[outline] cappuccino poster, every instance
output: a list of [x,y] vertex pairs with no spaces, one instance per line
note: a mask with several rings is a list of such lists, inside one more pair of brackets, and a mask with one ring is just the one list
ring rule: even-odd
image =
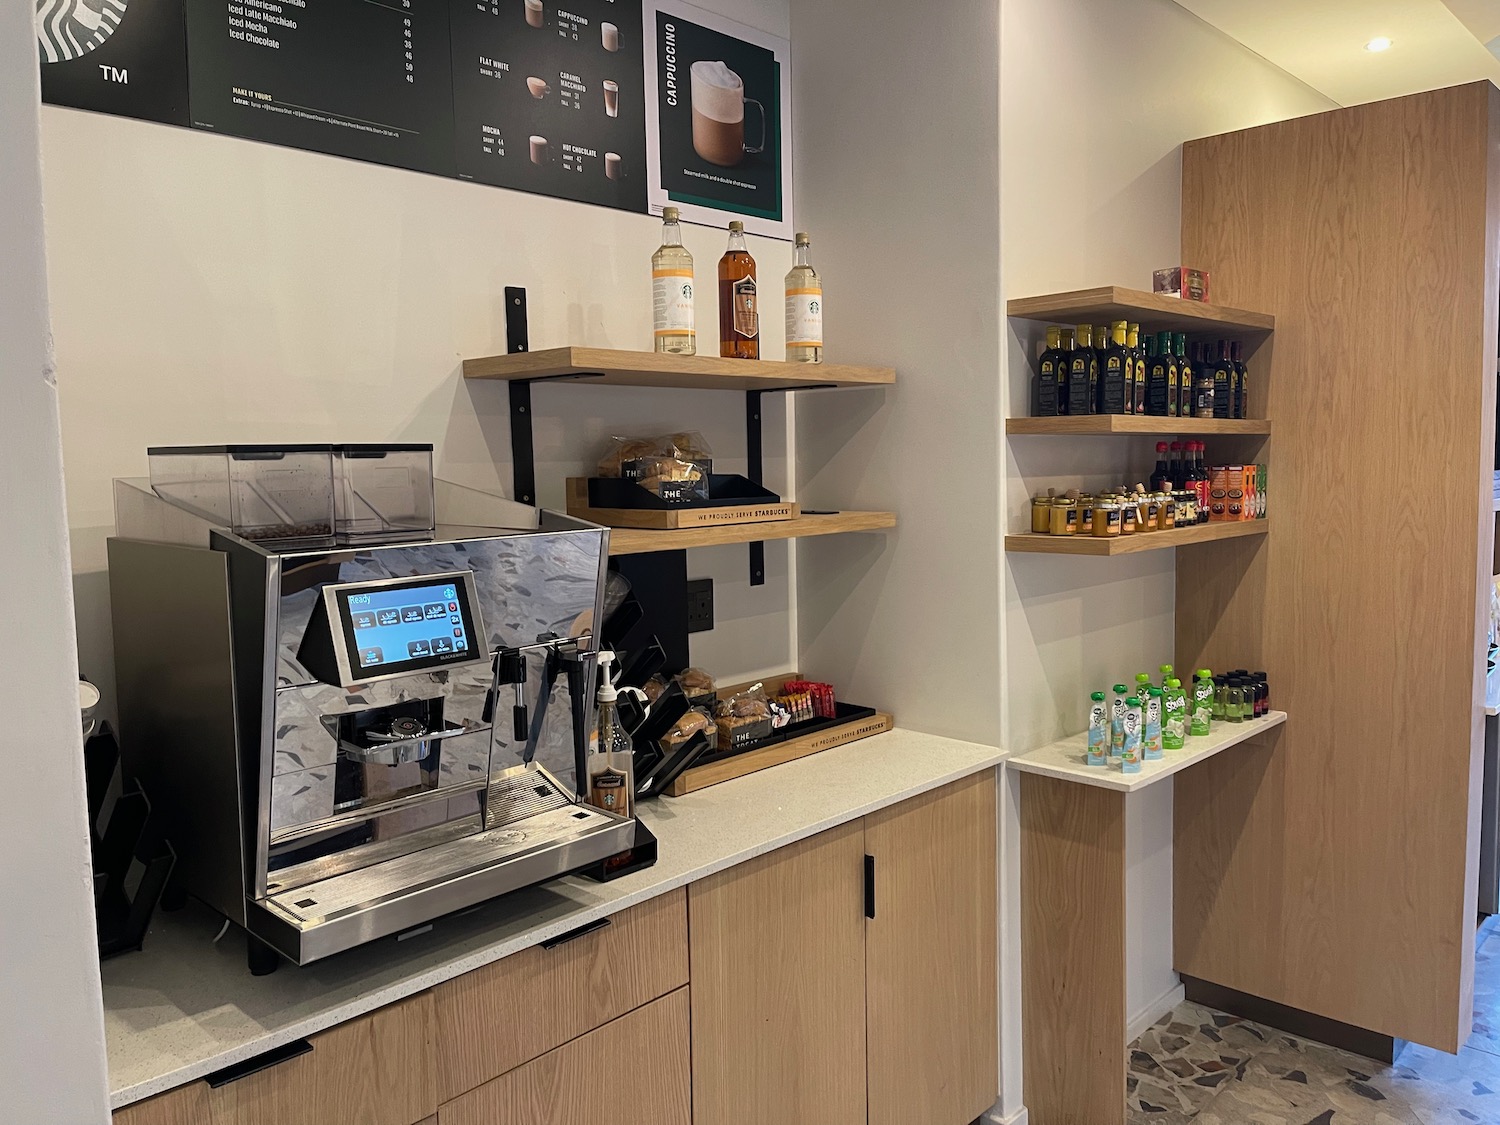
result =
[[658,214],[665,205],[676,205],[686,220],[721,227],[738,218],[751,233],[791,240],[793,232],[791,213],[790,43],[676,0],[647,0],[642,17],[646,32],[646,133],[650,210]]

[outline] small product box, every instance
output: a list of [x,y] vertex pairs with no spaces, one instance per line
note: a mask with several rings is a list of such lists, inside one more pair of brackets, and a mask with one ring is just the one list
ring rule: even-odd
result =
[[1257,494],[1257,487],[1258,465],[1248,465],[1243,467],[1243,503],[1241,519],[1250,520],[1257,518],[1258,505]]
[[[1231,518],[1229,512],[1232,473],[1230,466],[1218,466],[1211,469],[1210,482],[1210,522],[1224,522]],[[1238,491],[1238,478],[1234,477],[1234,487]]]
[[1209,301],[1209,272],[1184,266],[1175,266],[1170,268],[1155,270],[1153,276],[1153,290],[1156,294],[1203,302]]
[[1257,518],[1267,518],[1268,513],[1267,476],[1267,467],[1264,463],[1257,466],[1257,481],[1256,485],[1257,499]]

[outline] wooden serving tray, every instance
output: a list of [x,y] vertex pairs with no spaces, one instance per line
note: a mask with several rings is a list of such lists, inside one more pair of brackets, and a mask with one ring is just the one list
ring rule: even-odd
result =
[[800,504],[783,502],[771,504],[738,504],[715,507],[687,507],[675,509],[594,508],[589,505],[588,482],[586,478],[568,478],[567,483],[566,512],[573,517],[610,527],[653,530],[675,530],[714,526],[785,521],[795,519],[800,515]]
[[740,754],[733,757],[685,771],[665,791],[668,796],[681,796],[716,784],[892,730],[895,724],[891,714],[877,712],[874,716]]

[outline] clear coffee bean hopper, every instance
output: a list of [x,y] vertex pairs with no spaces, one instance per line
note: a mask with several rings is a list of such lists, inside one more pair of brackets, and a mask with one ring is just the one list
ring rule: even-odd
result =
[[148,452],[152,490],[163,499],[256,543],[332,540],[334,531],[334,497],[331,445],[222,445],[214,446],[151,447]]

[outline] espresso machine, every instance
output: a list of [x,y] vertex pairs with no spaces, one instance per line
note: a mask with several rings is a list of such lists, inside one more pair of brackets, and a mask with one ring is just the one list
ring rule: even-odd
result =
[[115,481],[117,534],[108,545],[120,725],[124,760],[149,790],[177,852],[179,886],[248,931],[252,971],[271,971],[281,955],[300,965],[603,860],[632,846],[635,822],[582,803],[609,532],[592,524],[431,479],[431,447],[225,446],[150,450],[152,478]]

